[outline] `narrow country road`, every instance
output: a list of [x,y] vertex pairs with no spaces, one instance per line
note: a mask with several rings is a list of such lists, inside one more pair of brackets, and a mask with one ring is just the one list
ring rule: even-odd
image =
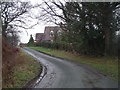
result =
[[99,72],[96,71],[98,70],[91,69],[87,67],[84,67],[84,65],[69,61],[60,59],[46,55],[42,53],[36,51],[28,48],[23,48],[24,52],[25,51],[34,57],[45,67],[46,67],[47,72],[40,82],[37,84],[36,85],[34,88],[118,88],[118,83],[112,80],[108,77],[104,75]]

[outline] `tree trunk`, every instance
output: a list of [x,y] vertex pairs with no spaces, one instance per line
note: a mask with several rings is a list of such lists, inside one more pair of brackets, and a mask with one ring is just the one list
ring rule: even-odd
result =
[[105,56],[114,56],[115,53],[114,50],[116,46],[114,46],[114,41],[113,43],[114,35],[115,31],[114,33],[113,30],[105,30]]
[[105,56],[109,56],[110,54],[110,32],[107,30],[105,30]]
[[2,35],[5,39],[7,36],[6,31],[7,27],[6,23],[5,25],[2,25]]

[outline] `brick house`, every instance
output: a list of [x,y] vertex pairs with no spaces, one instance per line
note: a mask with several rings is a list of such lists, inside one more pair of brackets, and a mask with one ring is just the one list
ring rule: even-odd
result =
[[35,42],[39,42],[44,40],[44,35],[45,37],[44,33],[36,33],[35,40]]
[[45,41],[50,42],[54,42],[60,34],[61,34],[62,30],[60,27],[56,26],[48,26],[46,27],[45,28],[44,33],[36,33],[36,36],[35,40],[36,42]]

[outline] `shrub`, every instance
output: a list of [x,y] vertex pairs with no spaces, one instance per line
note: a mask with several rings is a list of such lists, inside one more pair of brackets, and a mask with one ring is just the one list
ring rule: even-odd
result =
[[17,49],[11,46],[7,43],[6,43],[4,39],[2,41],[2,77],[3,75],[2,79],[3,78],[2,82],[3,86],[5,85],[9,85],[9,82],[13,82],[14,84],[13,80],[12,75],[14,71],[14,66],[17,64],[15,60],[16,57],[15,57],[17,53],[18,51],[19,53],[19,49]]

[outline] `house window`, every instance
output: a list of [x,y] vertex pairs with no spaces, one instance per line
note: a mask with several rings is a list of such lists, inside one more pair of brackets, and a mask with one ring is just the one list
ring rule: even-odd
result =
[[61,34],[61,30],[58,30],[57,33],[59,37]]
[[52,29],[50,32],[50,37],[54,37],[54,33]]

